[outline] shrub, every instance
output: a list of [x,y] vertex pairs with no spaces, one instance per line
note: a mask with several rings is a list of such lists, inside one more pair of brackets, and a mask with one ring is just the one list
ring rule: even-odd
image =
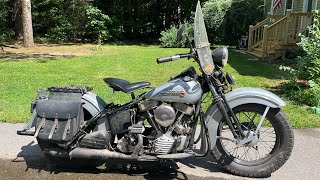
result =
[[[306,54],[306,53],[303,49],[302,47],[295,47],[297,48],[292,48],[288,49],[285,53],[285,57],[288,61],[289,59],[292,63],[296,58],[305,56]],[[290,63],[289,61],[287,62]]]
[[101,42],[109,39],[110,35],[107,26],[111,23],[111,19],[107,15],[103,14],[101,10],[93,6],[89,2],[81,0],[68,1],[60,0],[34,0],[32,4],[33,25],[34,29],[34,34],[42,39],[45,38],[52,42],[66,42],[71,41],[76,42],[80,41],[91,42]]
[[97,8],[92,6],[88,6],[86,10],[86,18],[87,18],[85,26],[85,37],[86,37],[92,41],[96,40],[98,44],[100,44],[104,41],[108,40],[111,37],[107,27],[107,25],[111,24],[111,20],[108,16],[104,14]]
[[232,0],[210,0],[206,2],[205,2],[202,9],[203,9],[203,13],[205,22],[207,27],[208,36],[210,40],[211,43],[215,43],[220,42],[223,38],[223,33],[220,32],[224,31],[224,28],[223,24],[225,17],[226,13],[229,9],[231,6]]
[[[176,26],[170,26],[172,27],[165,31],[162,31],[161,34],[161,38],[159,39],[162,47],[172,48],[183,47],[189,47],[188,43],[186,39],[187,38],[183,38],[182,42],[180,43],[177,42],[177,37],[178,27]],[[194,36],[193,29],[193,24],[186,23],[186,30],[185,30],[188,34],[191,39],[191,42],[193,39],[193,34]]]
[[290,98],[309,105],[316,105],[320,97],[320,46],[319,13],[316,11],[314,14],[314,20],[313,24],[308,28],[309,32],[308,36],[301,36],[301,42],[297,44],[305,51],[304,56],[297,56],[294,60],[295,63],[293,63],[289,66],[280,66],[280,70],[281,69],[288,72],[292,75],[292,80],[288,83],[282,86],[287,95],[288,94]]
[[301,46],[306,53],[307,54],[304,59],[304,69],[307,73],[306,74],[306,79],[309,80],[313,80],[319,83],[320,81],[320,36],[319,21],[320,16],[318,12],[318,11],[314,13],[314,21],[313,25],[309,27],[309,35],[308,37],[302,36],[301,41],[298,45]]

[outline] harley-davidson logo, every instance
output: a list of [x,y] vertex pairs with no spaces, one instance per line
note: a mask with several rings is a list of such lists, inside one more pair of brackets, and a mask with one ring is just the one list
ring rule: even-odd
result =
[[180,91],[180,97],[184,97],[185,95],[185,91],[181,90],[183,91]]
[[185,91],[181,90],[183,91],[171,91],[161,92],[160,95],[163,96],[175,96],[184,97],[185,95]]

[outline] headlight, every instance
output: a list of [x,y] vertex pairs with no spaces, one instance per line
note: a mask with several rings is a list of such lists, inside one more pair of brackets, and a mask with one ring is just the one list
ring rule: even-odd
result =
[[222,47],[224,48],[218,48],[212,51],[212,56],[213,62],[217,65],[221,67],[223,67],[227,64],[228,58],[228,51],[227,47]]

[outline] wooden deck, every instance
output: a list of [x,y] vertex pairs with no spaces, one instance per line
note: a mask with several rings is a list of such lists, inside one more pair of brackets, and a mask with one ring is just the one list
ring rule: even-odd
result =
[[296,46],[296,43],[300,42],[300,34],[307,35],[307,27],[311,25],[313,16],[312,17],[312,13],[292,13],[288,10],[286,15],[271,15],[261,22],[254,26],[252,24],[249,28],[248,53],[262,60],[272,60],[284,56],[285,52],[289,47]]

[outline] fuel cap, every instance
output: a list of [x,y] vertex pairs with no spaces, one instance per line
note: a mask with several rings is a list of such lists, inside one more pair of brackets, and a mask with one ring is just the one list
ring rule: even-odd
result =
[[192,78],[188,76],[184,76],[186,77],[183,77],[183,81],[188,82],[192,80]]

